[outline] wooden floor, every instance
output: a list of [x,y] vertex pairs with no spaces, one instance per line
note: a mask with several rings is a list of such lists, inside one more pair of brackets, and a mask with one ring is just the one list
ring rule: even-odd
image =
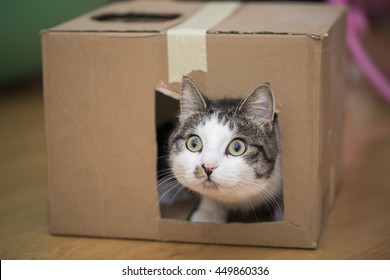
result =
[[347,114],[345,164],[346,168],[343,185],[339,193],[317,250],[307,250],[191,244],[145,241],[53,236],[49,234],[47,222],[47,193],[42,90],[39,82],[8,89],[0,95],[0,259],[7,259],[390,259],[390,104],[386,104],[376,96],[367,85],[357,86],[349,93]]

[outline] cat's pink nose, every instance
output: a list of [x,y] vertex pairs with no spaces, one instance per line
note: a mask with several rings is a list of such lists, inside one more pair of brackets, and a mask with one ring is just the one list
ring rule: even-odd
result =
[[210,177],[210,176],[212,173],[218,166],[208,165],[202,164],[202,168],[203,168],[208,177]]

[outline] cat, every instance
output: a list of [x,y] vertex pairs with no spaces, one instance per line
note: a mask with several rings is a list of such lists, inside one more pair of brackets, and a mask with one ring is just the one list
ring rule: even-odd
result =
[[255,209],[261,209],[270,212],[272,221],[283,220],[282,180],[281,172],[279,131],[274,97],[270,84],[266,83],[255,87],[245,99],[224,99],[213,101],[205,97],[191,79],[184,77],[181,84],[179,121],[168,141],[168,159],[169,167],[175,178],[181,185],[193,192],[200,194],[200,203],[189,219],[193,222],[226,223],[231,213],[241,213],[245,215],[252,212],[256,215]]

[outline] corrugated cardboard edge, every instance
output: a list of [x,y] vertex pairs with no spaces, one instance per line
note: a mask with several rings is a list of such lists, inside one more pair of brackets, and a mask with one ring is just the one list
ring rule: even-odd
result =
[[[245,224],[245,232],[242,230],[243,224],[239,223],[219,224],[195,223],[184,221],[160,219],[158,221],[160,235],[158,240],[165,241],[176,241],[198,243],[223,244],[230,245],[259,246],[314,249],[318,246],[318,241],[307,233],[297,225],[287,221],[283,221],[275,223],[257,223]],[[280,233],[276,236],[270,233],[276,231]],[[250,239],[245,238],[250,235]],[[223,241],[220,240],[223,235]],[[268,238],[263,237],[268,235]]]
[[[324,84],[321,89],[321,103],[327,102],[328,106],[320,106],[320,108],[329,108],[329,112],[321,111],[321,122],[319,127],[320,143],[320,149],[319,153],[320,157],[319,174],[319,186],[326,184],[328,185],[321,188],[324,192],[320,193],[318,198],[319,202],[318,235],[319,240],[333,206],[336,194],[341,186],[342,180],[342,159],[343,139],[344,131],[343,127],[345,114],[345,80],[339,77],[344,77],[345,62],[346,56],[346,41],[330,41],[328,36],[324,41],[322,51],[323,52],[322,61],[321,74]],[[344,7],[340,7],[340,15],[329,32],[337,38],[346,38],[346,32],[347,12]],[[337,146],[337,151],[332,148]],[[334,61],[331,61],[332,57]]]

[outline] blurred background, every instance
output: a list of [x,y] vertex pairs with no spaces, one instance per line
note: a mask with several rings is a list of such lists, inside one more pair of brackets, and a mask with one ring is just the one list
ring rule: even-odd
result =
[[[46,29],[106,4],[109,0],[55,0],[18,1],[2,0],[0,4],[0,25],[1,29],[0,58],[0,234],[0,240],[7,239],[0,246],[0,257],[17,258],[22,252],[29,251],[27,258],[41,258],[40,248],[47,245],[47,240],[36,237],[43,234],[47,235],[46,213],[47,209],[45,142],[43,108],[43,95],[41,69],[40,30]],[[384,208],[390,201],[390,92],[386,92],[386,84],[390,79],[390,1],[356,1],[336,1],[329,2],[348,2],[350,14],[354,14],[349,20],[349,44],[348,61],[345,72],[348,87],[344,93],[347,99],[346,110],[344,164],[345,169],[343,189],[347,189],[344,196],[350,196],[357,192],[366,192],[362,200],[371,193],[382,199],[381,206],[377,211],[388,211],[390,207]],[[366,70],[367,63],[360,61],[359,50],[368,57],[384,82],[384,87],[378,86],[377,81],[370,76],[372,72]],[[381,225],[381,230],[390,236],[390,229],[387,221],[385,226]],[[349,200],[341,194],[339,204]],[[358,52],[353,49],[354,43],[358,43]],[[387,238],[384,245],[390,248],[390,242]]]
[[0,86],[7,86],[19,84],[32,77],[40,75],[41,59],[40,40],[39,33],[42,29],[46,29],[89,11],[90,11],[108,2],[107,0],[85,0],[81,1],[73,0],[59,0],[53,1],[47,0],[29,1],[25,0],[15,1],[6,0],[0,2],[0,25],[2,29],[1,33],[0,58]]

